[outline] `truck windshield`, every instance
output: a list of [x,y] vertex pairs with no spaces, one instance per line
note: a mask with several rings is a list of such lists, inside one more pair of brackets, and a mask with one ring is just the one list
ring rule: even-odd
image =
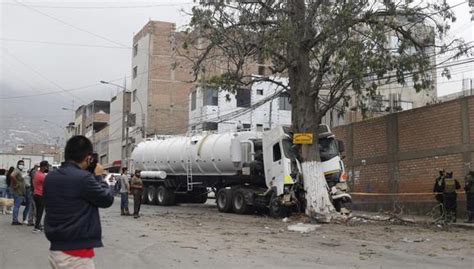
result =
[[292,141],[288,139],[284,139],[283,141],[282,139],[283,150],[286,157],[291,160],[296,160],[298,155],[297,154],[296,150],[294,149]]
[[319,139],[319,147],[320,151],[321,161],[326,161],[331,159],[339,155],[339,152],[337,146],[336,140],[332,138],[321,138],[323,139]]

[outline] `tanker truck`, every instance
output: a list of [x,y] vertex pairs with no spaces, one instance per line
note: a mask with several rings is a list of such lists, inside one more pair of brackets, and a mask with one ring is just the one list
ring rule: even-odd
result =
[[[215,193],[217,207],[220,212],[230,212],[245,214],[260,211],[266,211],[276,217],[286,216],[291,211],[304,211],[305,202],[300,160],[296,147],[292,142],[292,134],[289,127],[279,126],[268,131],[242,131],[219,133],[206,132],[190,135],[149,139],[138,144],[132,152],[133,169],[141,170],[141,177],[144,183],[143,203],[166,206],[181,203],[206,203],[210,189]],[[351,196],[347,193],[346,176],[341,156],[344,147],[342,141],[336,140],[329,127],[322,125],[319,140],[323,171],[327,180],[333,202],[337,210],[343,213],[350,212]]]

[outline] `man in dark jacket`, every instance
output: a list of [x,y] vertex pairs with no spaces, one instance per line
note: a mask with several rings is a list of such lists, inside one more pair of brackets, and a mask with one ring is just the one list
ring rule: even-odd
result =
[[68,140],[65,149],[65,161],[58,170],[49,173],[45,178],[43,196],[46,213],[44,227],[46,237],[51,242],[49,260],[52,268],[94,268],[94,248],[103,246],[101,239],[101,225],[98,208],[106,208],[111,206],[114,198],[106,182],[102,181],[103,166],[96,164],[93,175],[87,171],[92,162],[93,146],[89,139],[83,136],[75,136]]
[[446,173],[444,169],[439,171],[439,176],[436,178],[435,183],[433,189],[434,194],[435,192],[435,198],[440,206],[440,214],[443,216],[445,214],[444,210],[444,206],[441,206],[444,204],[443,195],[443,186]]
[[471,170],[467,176],[465,178],[465,185],[464,189],[466,193],[467,210],[468,214],[468,218],[467,223],[474,223],[474,170]]
[[446,218],[447,222],[456,222],[457,208],[457,195],[456,190],[460,189],[460,184],[457,180],[453,178],[453,172],[447,172],[442,185],[444,207],[446,211]]

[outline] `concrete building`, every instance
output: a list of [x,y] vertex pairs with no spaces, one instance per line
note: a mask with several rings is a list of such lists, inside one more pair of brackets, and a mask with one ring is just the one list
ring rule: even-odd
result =
[[52,164],[55,162],[54,157],[52,154],[46,154],[48,153],[40,154],[17,153],[0,153],[0,168],[2,168],[8,170],[10,166],[16,167],[18,161],[20,160],[24,160],[25,164],[25,168],[29,170],[29,169],[33,168],[34,165],[39,163],[44,160],[48,161],[48,163]]
[[184,33],[176,32],[174,23],[155,21],[150,21],[134,36],[133,41],[131,97],[131,113],[135,118],[135,125],[130,135],[134,138],[136,143],[143,139],[143,137],[158,134],[181,134],[186,132],[188,119],[188,94],[193,85],[189,82],[191,78],[191,64],[185,58],[178,55],[176,48],[182,44]]
[[107,167],[109,171],[119,172],[121,165],[126,166],[126,162],[131,150],[130,146],[127,147],[127,133],[129,128],[127,127],[128,117],[130,112],[131,100],[131,92],[121,91],[111,99],[110,106],[109,136],[108,155],[108,161],[109,167]]
[[99,160],[104,165],[108,163],[108,153],[109,131],[108,124],[109,126],[110,110],[110,101],[105,101],[95,100],[87,105],[80,106],[76,111],[76,117],[75,121],[76,135],[84,135],[92,141],[95,150],[99,155]]
[[[215,130],[220,131],[237,130],[238,128],[247,129],[263,130],[268,129],[277,125],[287,125],[291,124],[291,106],[289,102],[289,96],[286,94],[281,94],[271,101],[264,102],[268,99],[281,89],[269,82],[260,82],[255,84],[249,89],[241,89],[235,94],[219,90],[213,87],[207,87],[203,86],[197,87],[190,93],[189,98],[190,105],[189,110],[189,122],[188,131],[199,130]],[[265,103],[253,109],[252,107],[261,102]],[[287,83],[287,79],[282,79],[282,83]]]

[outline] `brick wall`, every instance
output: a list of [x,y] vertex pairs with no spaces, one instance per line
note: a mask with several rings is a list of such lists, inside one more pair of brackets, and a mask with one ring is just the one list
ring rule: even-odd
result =
[[[420,195],[398,195],[374,196],[354,195],[354,205],[356,209],[374,210],[391,209],[395,202],[404,206],[406,211],[413,213],[425,213],[435,205],[432,192],[434,181],[440,169],[445,169],[454,173],[454,177],[463,185],[464,181],[464,176],[474,164],[474,120],[474,97],[468,97],[448,102],[406,111],[348,125],[340,126],[333,129],[337,137],[346,142],[345,162],[350,175],[350,185],[353,192],[405,194],[410,193],[427,193]],[[460,215],[465,209],[465,197],[461,189],[458,198],[458,206]]]

